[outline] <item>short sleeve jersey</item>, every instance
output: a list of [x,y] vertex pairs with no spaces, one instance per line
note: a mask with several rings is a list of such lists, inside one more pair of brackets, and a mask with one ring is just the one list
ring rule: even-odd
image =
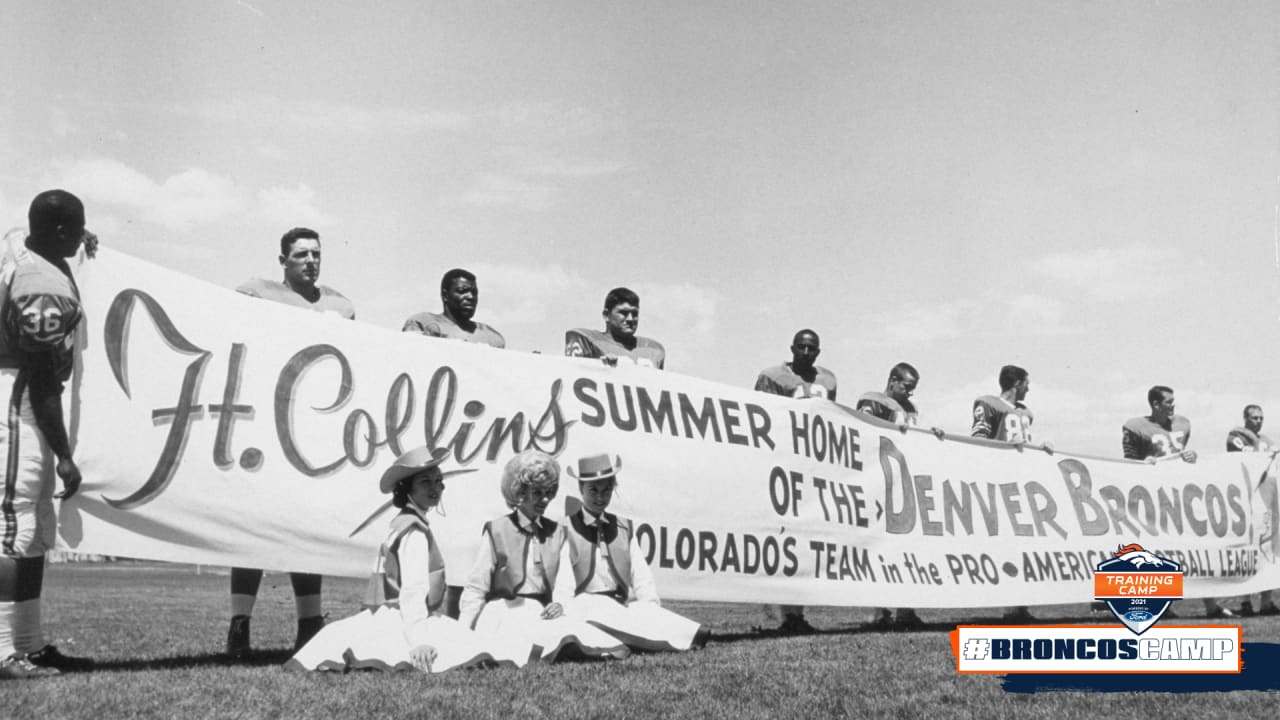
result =
[[785,363],[781,365],[765,369],[759,374],[755,386],[755,390],[773,394],[796,398],[824,398],[835,401],[837,392],[837,381],[835,375],[826,369],[819,366],[814,366],[812,376],[808,378],[803,377],[793,371],[791,363]]
[[1191,429],[1189,419],[1179,415],[1174,415],[1171,420],[1170,427],[1166,428],[1147,417],[1133,418],[1125,423],[1122,430],[1122,444],[1125,458],[1141,460],[1151,457],[1162,457],[1182,453],[1185,449],[1190,437]]
[[1240,427],[1231,430],[1228,434],[1226,442],[1226,448],[1228,452],[1268,452],[1279,449],[1267,436],[1252,431],[1246,428]]
[[0,367],[25,367],[33,363],[49,362],[61,380],[67,380],[72,369],[76,330],[82,319],[82,311],[78,290],[65,263],[58,266],[26,248],[22,238],[11,236],[6,239],[0,260]]
[[608,332],[584,329],[574,329],[566,332],[565,339],[565,355],[572,357],[599,358],[609,355],[619,358],[620,362],[629,362],[642,366],[663,369],[665,361],[665,351],[662,345],[654,340],[639,336],[635,337],[636,342],[634,348],[629,349],[617,341]]
[[1001,396],[986,395],[975,400],[973,407],[973,422],[971,430],[971,437],[986,438],[1011,443],[1032,443],[1031,426],[1034,418],[1030,410],[1022,403],[1010,403]]
[[286,282],[254,278],[235,288],[239,293],[272,301],[320,312],[334,313],[346,319],[355,320],[355,311],[353,303],[340,293],[326,286],[317,286],[319,294],[314,303],[296,292]]
[[879,419],[901,425],[908,425],[915,426],[918,421],[918,413],[914,405],[907,401],[903,403],[881,392],[868,392],[861,396],[857,402],[856,409],[871,415]]
[[405,332],[416,332],[431,337],[446,338],[486,345],[497,348],[505,348],[505,339],[498,331],[484,323],[475,323],[475,331],[469,332],[458,325],[446,315],[426,312],[420,312],[411,316],[406,320],[402,329]]

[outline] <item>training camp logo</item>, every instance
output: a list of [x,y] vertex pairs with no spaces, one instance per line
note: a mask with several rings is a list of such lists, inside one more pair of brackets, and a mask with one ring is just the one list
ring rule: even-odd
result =
[[1175,561],[1156,555],[1137,544],[1122,546],[1114,553],[1114,557],[1098,564],[1094,575],[1095,599],[1104,602],[1117,619],[1134,633],[1140,635],[1152,627],[1172,606],[1173,602],[1182,598],[1182,566]]

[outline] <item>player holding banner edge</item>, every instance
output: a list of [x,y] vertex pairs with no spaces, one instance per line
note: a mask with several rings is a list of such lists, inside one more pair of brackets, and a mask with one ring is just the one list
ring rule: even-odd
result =
[[[0,434],[0,452],[6,458],[3,499],[0,503],[0,658],[0,678],[11,679],[38,677],[93,667],[91,659],[66,656],[44,641],[40,614],[45,553],[56,543],[56,517],[52,500],[73,498],[81,484],[81,473],[73,458],[63,416],[62,390],[74,367],[77,331],[82,317],[79,293],[66,259],[75,256],[84,244],[88,256],[93,256],[98,238],[86,230],[83,202],[63,189],[41,192],[32,201],[28,215],[28,234],[20,244],[7,237],[0,264],[0,392],[8,401],[7,430]],[[55,475],[62,480],[63,491],[54,495]]]

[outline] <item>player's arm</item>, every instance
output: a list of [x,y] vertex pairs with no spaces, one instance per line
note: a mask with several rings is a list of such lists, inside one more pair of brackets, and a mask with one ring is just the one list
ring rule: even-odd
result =
[[63,415],[62,400],[63,383],[59,375],[57,364],[50,356],[46,361],[33,362],[29,367],[29,396],[36,424],[56,459],[56,471],[63,484],[63,491],[57,496],[64,500],[74,496],[81,483],[81,474],[72,457]]
[[1122,431],[1122,445],[1123,455],[1126,459],[1139,460],[1145,460],[1147,454],[1144,447],[1143,437],[1126,426]]
[[436,337],[440,336],[438,324],[418,315],[408,317],[402,328],[402,332],[411,332]]
[[762,373],[758,377],[754,387],[755,390],[767,393],[778,394],[776,385],[767,375]]
[[1226,452],[1244,452],[1248,446],[1245,442],[1241,434],[1233,430],[1228,435],[1226,441]]
[[1189,426],[1183,438],[1182,450],[1179,454],[1182,459],[1186,462],[1191,463],[1197,462],[1198,456],[1197,452],[1188,448],[1191,432]]
[[976,400],[973,406],[973,423],[971,429],[971,436],[976,438],[995,439],[995,429],[991,410],[987,407],[986,403],[981,400]]
[[570,357],[599,358],[601,354],[594,344],[586,337],[581,333],[575,330],[566,331],[565,338],[565,344],[564,355]]

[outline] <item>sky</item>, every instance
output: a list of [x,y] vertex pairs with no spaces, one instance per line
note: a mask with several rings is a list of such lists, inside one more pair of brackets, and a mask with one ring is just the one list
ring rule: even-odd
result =
[[857,2],[381,2],[374,4],[267,0],[102,2],[3,0],[0,20],[0,225],[22,226],[31,196],[61,186],[85,200],[90,226],[107,246],[231,288],[252,276],[279,278],[278,237],[298,224],[320,231],[324,254],[321,280],[353,300],[359,320],[397,330],[412,312],[439,310],[438,278],[452,266],[472,269],[482,290],[477,318],[501,330],[513,351],[561,352],[566,328],[603,326],[599,310],[609,288],[626,285],[641,294],[641,333],[666,345],[668,370],[748,387],[762,368],[788,360],[791,337],[800,328],[816,329],[843,402],[883,387],[892,364],[908,360],[922,373],[916,399],[923,423],[967,434],[973,398],[998,391],[997,371],[1009,362],[1029,369],[1035,435],[1063,449],[1118,457],[1122,422],[1147,412],[1146,388],[1169,384],[1193,429],[1190,448],[1217,453],[1249,401],[1272,410],[1280,438],[1280,192],[1280,6],[1272,2]]

